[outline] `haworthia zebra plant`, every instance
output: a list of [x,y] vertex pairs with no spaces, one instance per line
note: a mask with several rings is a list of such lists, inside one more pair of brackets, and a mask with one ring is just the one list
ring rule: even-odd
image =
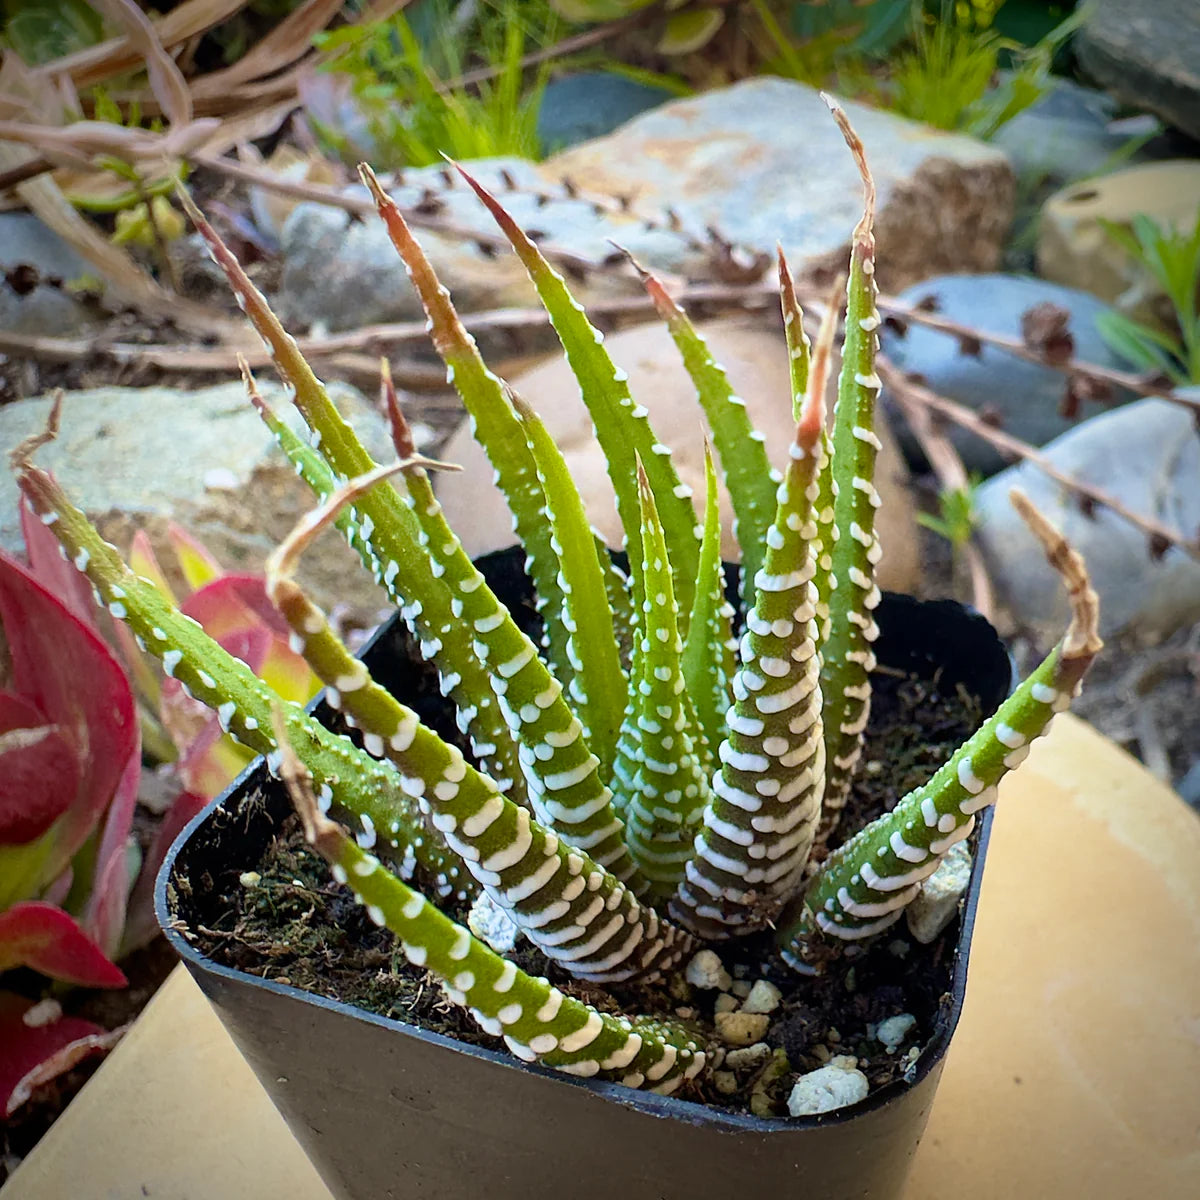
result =
[[[832,105],[865,179],[866,210],[853,235],[838,406],[829,436],[822,404],[837,321],[832,303],[810,347],[786,264],[779,267],[797,427],[785,473],[774,472],[722,370],[658,280],[645,279],[694,380],[732,498],[743,552],[741,640],[724,596],[713,456],[700,520],[663,444],[568,287],[491,195],[464,173],[527,267],[577,377],[605,455],[627,536],[628,572],[619,571],[593,532],[561,455],[534,411],[487,368],[396,207],[365,167],[363,177],[428,314],[433,339],[494,467],[526,554],[544,630],[539,649],[492,593],[445,520],[412,440],[385,372],[383,389],[400,461],[380,468],[371,460],[257,290],[198,211],[191,215],[290,389],[312,437],[297,439],[250,387],[251,399],[321,503],[269,562],[269,591],[335,705],[360,732],[361,747],[320,727],[204,636],[150,581],[133,575],[31,456],[37,439],[13,455],[22,489],[105,604],[233,734],[284,773],[311,841],[376,922],[394,930],[408,959],[436,974],[448,994],[525,1059],[668,1092],[704,1068],[702,1037],[680,1022],[612,1015],[520,970],[435,906],[447,896],[498,906],[524,936],[570,975],[591,982],[653,979],[675,969],[705,943],[773,926],[783,957],[805,970],[815,945],[867,938],[892,924],[1056,713],[1067,706],[1097,649],[1095,598],[1079,559],[1022,499],[1019,503],[1069,587],[1074,619],[1061,645],[931,780],[812,867],[814,844],[827,835],[852,779],[870,703],[879,544],[874,529],[875,398],[874,192],[859,140]],[[294,563],[314,532],[336,522],[393,598],[439,676],[472,752],[443,741],[353,659],[293,577]],[[406,863],[393,873],[378,856]]]

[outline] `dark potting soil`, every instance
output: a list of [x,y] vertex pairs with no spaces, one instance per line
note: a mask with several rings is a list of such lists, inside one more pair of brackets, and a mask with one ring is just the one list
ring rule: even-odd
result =
[[[435,977],[407,963],[392,934],[375,926],[304,842],[295,817],[287,817],[259,861],[231,863],[215,877],[193,880],[176,876],[176,889],[193,918],[184,934],[215,962],[475,1044],[503,1051],[503,1042],[482,1032],[466,1012],[447,1000]],[[840,1054],[854,1055],[874,1090],[912,1071],[950,989],[958,921],[927,946],[914,941],[903,922],[865,946],[849,946],[816,977],[799,976],[780,960],[768,934],[715,946],[734,981],[735,994],[759,979],[771,980],[784,994],[765,1039],[773,1054],[729,1071],[727,1063],[676,1094],[686,1099],[763,1116],[786,1116],[786,1099],[796,1078]],[[978,702],[958,688],[943,695],[933,683],[882,670],[874,677],[875,692],[860,773],[836,838],[848,836],[925,781],[981,722]],[[717,992],[695,990],[680,973],[653,984],[603,990],[576,982],[525,941],[511,956],[523,968],[604,1010],[649,1013],[692,1022],[700,1036],[718,1048],[713,1019]],[[916,1020],[901,1045],[890,1052],[873,1036],[879,1022],[906,1012]],[[264,795],[251,792],[242,809],[264,803]],[[439,733],[457,736],[438,716]],[[441,696],[425,695],[435,709]],[[451,912],[465,922],[465,911]]]

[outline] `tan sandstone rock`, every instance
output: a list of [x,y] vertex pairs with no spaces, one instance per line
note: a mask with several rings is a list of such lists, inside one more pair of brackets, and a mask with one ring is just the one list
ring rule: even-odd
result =
[[[657,433],[672,449],[679,474],[692,488],[698,506],[704,496],[703,421],[693,387],[665,326],[648,324],[613,335],[605,342],[617,363],[628,373],[632,395],[644,406]],[[753,424],[764,433],[769,456],[775,465],[783,467],[793,435],[787,355],[781,331],[772,319],[736,317],[701,323],[700,330],[747,405]],[[593,522],[612,546],[620,546],[621,531],[603,458],[570,368],[558,357],[513,380],[514,386],[538,410],[562,451],[583,496]],[[464,423],[445,446],[441,456],[464,467],[464,471],[439,477],[439,495],[450,521],[473,556],[513,544],[509,512],[493,482],[490,466]],[[877,430],[884,445],[877,466],[877,482],[883,501],[878,520],[884,556],[879,568],[882,587],[909,592],[916,584],[919,567],[914,505],[907,489],[908,473],[889,429],[877,417]],[[739,557],[731,532],[732,514],[728,498],[722,488],[723,555],[729,560]]]

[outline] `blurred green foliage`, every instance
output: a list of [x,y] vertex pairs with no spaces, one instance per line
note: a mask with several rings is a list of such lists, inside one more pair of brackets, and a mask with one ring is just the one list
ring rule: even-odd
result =
[[1099,330],[1115,351],[1143,370],[1165,373],[1175,384],[1200,383],[1200,317],[1197,310],[1200,299],[1200,209],[1192,229],[1165,228],[1146,215],[1135,215],[1129,228],[1106,221],[1106,233],[1146,269],[1165,294],[1173,310],[1174,328],[1168,329],[1135,321],[1117,312],[1103,313],[1098,319]]

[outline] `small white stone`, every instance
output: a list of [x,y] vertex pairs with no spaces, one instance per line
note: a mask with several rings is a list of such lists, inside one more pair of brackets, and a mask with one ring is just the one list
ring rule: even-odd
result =
[[738,1049],[732,1050],[726,1056],[725,1063],[730,1070],[741,1070],[756,1067],[771,1056],[771,1047],[765,1042],[758,1042],[749,1046]]
[[902,1013],[881,1021],[876,1032],[876,1038],[889,1053],[894,1053],[898,1050],[917,1023],[915,1016],[908,1013]]
[[253,870],[242,872],[239,876],[239,883],[246,888],[255,888],[261,881],[261,876],[259,872]]
[[468,915],[467,923],[470,931],[498,953],[503,954],[513,950],[519,935],[519,929],[506,912],[497,905],[486,892],[481,892],[473,902]]
[[718,1012],[715,1017],[715,1024],[719,1036],[728,1046],[745,1047],[762,1040],[769,1026],[769,1019],[767,1015],[737,1011],[735,1012]]
[[726,991],[731,985],[732,981],[719,956],[709,948],[698,952],[691,960],[686,968],[685,977],[688,983],[703,990],[715,990]]
[[937,869],[922,885],[920,890],[907,909],[908,928],[917,941],[926,944],[932,942],[949,924],[956,913],[959,901],[969,886],[973,860],[971,852],[965,843],[958,843],[950,849]]
[[794,1085],[788,1100],[788,1111],[793,1117],[829,1112],[859,1102],[869,1094],[869,1084],[865,1075],[857,1069],[857,1060],[852,1056],[837,1056],[824,1066],[800,1077]]
[[760,979],[753,984],[742,1006],[742,1011],[750,1013],[760,1013],[765,1014],[773,1012],[781,1002],[782,994],[779,988],[768,981]]

